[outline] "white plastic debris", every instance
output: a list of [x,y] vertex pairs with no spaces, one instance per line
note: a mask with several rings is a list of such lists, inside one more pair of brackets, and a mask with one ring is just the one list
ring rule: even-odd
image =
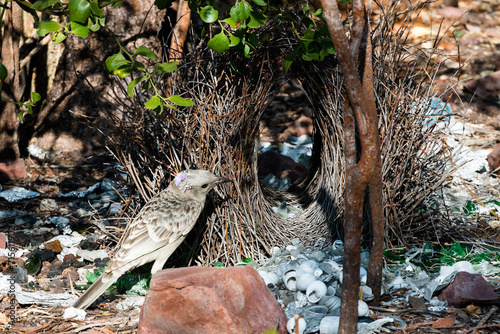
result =
[[72,235],[59,235],[48,240],[47,243],[49,243],[53,241],[58,240],[63,248],[73,247],[74,246],[79,245],[81,241],[85,239],[85,237],[84,237],[77,232],[75,231],[70,234]]
[[82,198],[86,196],[87,194],[91,193],[98,188],[101,184],[100,182],[93,185],[86,190],[81,190],[71,191],[67,193],[64,194],[60,193],[57,194],[58,197],[71,197]]
[[15,202],[24,199],[29,199],[40,196],[40,193],[33,191],[20,187],[15,187],[1,192],[0,193],[0,197],[2,197],[8,201],[9,202]]
[[70,308],[65,309],[63,316],[64,319],[80,321],[84,321],[87,313],[86,312],[85,310],[80,309],[72,307],[68,307]]
[[78,298],[77,296],[66,293],[50,293],[42,291],[30,292],[21,290],[16,292],[16,300],[21,304],[35,304],[44,306],[48,307],[57,306],[70,306],[74,304]]
[[382,329],[382,328],[385,324],[394,322],[395,319],[391,317],[384,317],[386,318],[379,319],[374,321],[370,323],[358,323],[357,328],[357,333],[360,334],[367,334],[380,333]]
[[327,316],[322,319],[319,327],[320,331],[321,334],[337,334],[338,332],[340,319],[339,316]]
[[[296,325],[296,322],[294,318],[290,318],[287,323],[287,330],[289,334],[294,334],[296,333],[295,329]],[[301,318],[299,318],[298,321],[298,333],[301,334],[305,331],[307,325],[305,319]]]
[[49,155],[49,152],[46,151],[32,144],[27,147],[27,150],[30,155],[42,160],[46,159]]
[[86,250],[78,249],[76,252],[76,256],[78,256],[85,260],[92,262],[96,260],[95,259],[99,258],[103,259],[104,258],[109,257],[109,255],[107,251],[103,249],[97,250]]
[[116,309],[120,311],[128,311],[132,309],[136,309],[141,308],[144,303],[146,297],[142,296],[128,296],[126,299],[120,302],[116,305]]

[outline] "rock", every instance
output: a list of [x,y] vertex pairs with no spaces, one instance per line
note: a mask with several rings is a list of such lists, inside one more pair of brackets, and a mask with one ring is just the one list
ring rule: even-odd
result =
[[14,160],[8,160],[0,162],[0,180],[10,180],[22,178],[25,178],[27,175],[25,163],[23,159],[19,158]]
[[57,240],[52,240],[54,241],[44,243],[46,249],[52,250],[55,253],[53,254],[58,254],[62,252],[62,247],[60,241],[56,239]]
[[452,283],[442,291],[438,298],[442,301],[448,301],[449,305],[457,307],[460,307],[470,303],[490,303],[498,301],[498,297],[493,288],[480,274],[472,274],[465,272],[459,272]]
[[41,200],[39,209],[41,213],[42,212],[47,212],[56,211],[58,210],[58,206],[56,201],[53,199],[46,198]]
[[301,175],[307,171],[306,167],[300,163],[296,163],[293,159],[287,156],[283,155],[278,152],[274,151],[268,151],[258,155],[258,174],[260,178],[262,178],[272,173],[276,178],[283,179],[289,177],[292,183],[296,181]]
[[74,267],[70,267],[68,268],[67,268],[62,271],[62,275],[69,278],[74,282],[78,281],[79,277],[79,275],[77,271]]
[[14,280],[16,283],[21,284],[27,283],[28,279],[27,275],[28,275],[27,269],[22,266],[18,266],[12,271],[11,276]]
[[494,148],[492,152],[487,156],[487,159],[489,167],[490,172],[492,172],[496,170],[495,174],[500,177],[500,144],[499,144],[494,147]]
[[464,85],[464,88],[470,92],[485,100],[495,102],[499,101],[500,87],[500,71],[496,71],[482,78],[475,80],[471,81]]
[[248,266],[239,266],[228,268],[213,268],[191,267],[175,269],[168,269],[157,272],[152,278],[149,291],[141,311],[138,334],[155,333],[261,333],[268,329],[274,328],[278,323],[280,333],[286,333],[286,316],[256,270]]

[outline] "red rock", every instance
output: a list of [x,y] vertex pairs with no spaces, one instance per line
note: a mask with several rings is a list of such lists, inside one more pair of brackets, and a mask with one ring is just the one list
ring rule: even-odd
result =
[[278,152],[274,151],[268,151],[258,155],[258,173],[259,177],[264,177],[272,173],[276,177],[282,179],[288,177],[292,183],[296,181],[301,175],[307,171],[306,167],[300,163],[296,163],[293,159],[287,156],[283,155]]
[[499,100],[500,88],[500,71],[496,71],[482,78],[475,80],[471,81],[464,85],[465,89],[475,94],[481,98],[485,100],[493,101],[495,102]]
[[442,301],[447,300],[450,306],[460,307],[472,303],[492,303],[498,301],[498,296],[495,292],[493,287],[479,274],[471,274],[467,272],[459,272],[452,283],[442,291],[438,298]]
[[22,178],[26,178],[27,174],[25,163],[23,159],[19,158],[14,160],[8,160],[0,162],[0,180],[12,180]]
[[7,238],[5,234],[4,233],[0,233],[0,249],[5,249],[6,247],[7,242]]
[[489,167],[490,172],[492,172],[496,170],[495,174],[500,177],[500,144],[496,145],[493,150],[488,156],[487,159]]
[[199,334],[210,333],[261,333],[268,329],[274,328],[279,320],[279,327],[280,333],[286,333],[286,316],[256,270],[248,266],[240,266],[228,268],[214,268],[192,267],[162,270],[156,273],[151,280],[150,288],[141,311],[138,334],[155,333],[169,334],[195,333]]

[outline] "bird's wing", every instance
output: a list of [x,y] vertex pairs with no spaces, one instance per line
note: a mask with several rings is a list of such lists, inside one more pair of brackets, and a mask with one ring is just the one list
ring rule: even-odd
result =
[[[184,236],[193,228],[203,207],[202,204],[191,202],[178,203],[175,201],[169,201],[169,205],[153,208],[145,207],[133,221],[125,233],[126,233],[117,249],[114,259],[107,268],[106,271],[110,271],[115,270],[114,266],[120,266],[134,261],[140,257],[146,257],[150,254]],[[151,258],[148,262],[152,261]]]
[[149,236],[153,241],[158,242],[162,240],[168,240],[172,242],[185,235],[193,228],[203,207],[203,203],[199,203],[194,201],[188,201],[181,203],[175,203],[179,206],[169,210],[165,210],[150,219],[147,225]]

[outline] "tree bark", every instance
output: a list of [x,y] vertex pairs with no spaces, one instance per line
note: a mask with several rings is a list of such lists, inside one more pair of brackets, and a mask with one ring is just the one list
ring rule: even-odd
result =
[[2,38],[1,63],[7,68],[8,75],[2,86],[2,98],[0,106],[0,160],[14,160],[20,158],[20,152],[18,144],[18,130],[20,122],[17,115],[19,111],[17,105],[4,100],[17,102],[20,101],[24,92],[24,82],[20,76],[20,70],[19,49],[23,23],[22,10],[15,2],[11,2],[11,10],[7,9],[3,20],[4,32]]
[[[382,205],[382,179],[380,157],[380,144],[377,114],[373,88],[371,43],[369,28],[362,0],[352,1],[353,15],[351,34],[351,41],[348,40],[343,28],[336,0],[322,0],[323,14],[335,47],[340,69],[343,73],[348,99],[346,104],[344,120],[346,174],[344,232],[344,260],[339,333],[346,334],[356,333],[358,313],[360,256],[363,214],[365,193],[369,190],[369,201],[368,206],[370,211],[372,243],[370,254],[369,280],[375,288],[376,299],[379,300],[384,230],[384,223]],[[359,134],[359,149],[356,144],[356,134]]]

